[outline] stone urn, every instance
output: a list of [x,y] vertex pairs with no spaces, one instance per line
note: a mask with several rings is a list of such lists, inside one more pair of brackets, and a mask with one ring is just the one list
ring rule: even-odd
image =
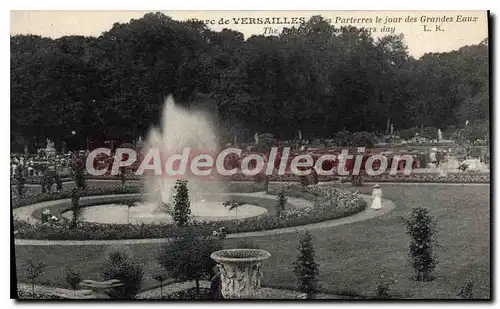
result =
[[218,263],[221,279],[221,290],[222,296],[226,299],[252,299],[259,298],[260,294],[260,280],[262,275],[261,271],[262,261],[270,257],[270,253],[266,251],[258,249],[227,249],[214,252],[211,254],[211,258]]

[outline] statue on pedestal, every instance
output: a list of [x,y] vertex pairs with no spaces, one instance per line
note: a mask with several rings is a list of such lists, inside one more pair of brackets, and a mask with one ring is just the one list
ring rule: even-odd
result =
[[254,139],[255,144],[258,144],[259,140],[259,135],[260,134],[256,133],[255,132]]
[[442,132],[439,128],[437,134],[438,132],[438,141],[439,143],[442,139]]
[[46,139],[47,145],[45,151],[45,152],[47,156],[54,155],[56,152],[56,150],[54,146],[55,144],[48,138]]
[[142,136],[139,136],[139,140],[138,138],[136,145],[136,148],[139,149],[143,147],[143,143]]

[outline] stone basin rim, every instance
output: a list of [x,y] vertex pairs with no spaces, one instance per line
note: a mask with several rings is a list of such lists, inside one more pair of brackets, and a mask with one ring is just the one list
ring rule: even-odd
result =
[[[214,260],[219,263],[251,263],[263,261],[271,256],[270,252],[260,249],[226,249],[213,252],[210,257]],[[229,257],[223,256],[227,253],[233,253],[231,254],[240,253],[244,257]]]

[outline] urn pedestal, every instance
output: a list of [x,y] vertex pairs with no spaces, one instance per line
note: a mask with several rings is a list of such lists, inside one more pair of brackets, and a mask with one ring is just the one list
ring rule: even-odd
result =
[[214,252],[211,254],[211,258],[218,263],[221,279],[221,290],[222,296],[226,299],[252,299],[259,298],[260,294],[260,285],[262,261],[263,261],[271,256],[269,252],[257,249],[227,249]]

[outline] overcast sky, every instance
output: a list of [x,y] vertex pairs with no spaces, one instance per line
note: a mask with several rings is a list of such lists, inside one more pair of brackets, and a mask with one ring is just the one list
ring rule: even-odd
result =
[[[360,27],[376,27],[378,31],[372,35],[378,38],[391,32],[381,32],[382,27],[394,27],[395,34],[403,33],[411,55],[417,58],[428,52],[444,52],[454,50],[466,45],[477,44],[488,36],[487,11],[341,11],[161,11],[176,20],[184,20],[194,18],[201,20],[213,20],[217,23],[221,18],[229,20],[229,24],[223,25],[208,25],[215,30],[229,28],[242,32],[246,38],[254,34],[264,34],[264,27],[271,27],[281,32],[283,25],[248,24],[250,19],[246,20],[247,24],[242,24],[242,18],[272,18],[276,21],[278,17],[283,18],[303,17],[307,20],[314,15],[321,15],[326,18],[330,18],[336,26],[345,26],[349,24]],[[102,32],[110,29],[115,22],[123,23],[141,17],[149,11],[11,11],[10,34],[35,34],[55,38],[67,35],[76,35],[99,36]],[[386,17],[395,18],[401,18],[401,22],[385,24]],[[358,18],[359,23],[350,23],[348,18]],[[408,16],[413,18],[414,22],[404,22]],[[424,24],[432,31],[423,31]],[[376,23],[376,17],[381,18],[381,22]],[[439,17],[441,21],[432,21]]]

